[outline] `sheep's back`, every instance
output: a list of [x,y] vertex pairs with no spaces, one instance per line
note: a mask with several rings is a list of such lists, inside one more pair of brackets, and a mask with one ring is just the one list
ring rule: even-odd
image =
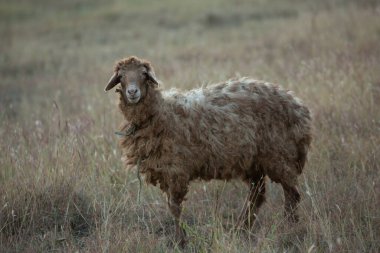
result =
[[172,132],[176,141],[175,156],[187,166],[192,163],[196,175],[203,178],[208,177],[233,178],[251,168],[253,164],[260,164],[264,167],[274,167],[279,164],[294,163],[298,160],[300,144],[306,153],[311,137],[310,114],[308,109],[291,92],[287,91],[276,85],[244,78],[193,90],[183,93],[173,89],[163,94],[170,108],[175,112],[171,120],[176,127]]

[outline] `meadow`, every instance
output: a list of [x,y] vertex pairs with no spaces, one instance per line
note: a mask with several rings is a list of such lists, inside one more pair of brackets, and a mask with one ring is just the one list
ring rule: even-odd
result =
[[[64,1],[30,0],[0,1],[0,252],[310,252],[380,252],[380,3],[375,0],[304,0],[216,0],[202,1],[70,0]],[[163,89],[174,87],[185,90],[241,76],[246,76],[278,84],[295,92],[313,112],[314,138],[306,167],[299,179],[302,199],[299,209],[300,223],[289,225],[283,217],[283,195],[280,185],[270,182],[266,202],[261,209],[255,226],[250,230],[236,231],[233,227],[247,192],[247,187],[240,182],[202,181],[192,184],[184,208],[182,219],[189,241],[184,251],[173,245],[173,221],[167,209],[165,197],[158,188],[143,184],[139,202],[139,182],[134,170],[123,169],[118,137],[114,134],[123,119],[117,108],[117,94],[103,90],[117,60],[130,55],[146,58],[152,62]]]

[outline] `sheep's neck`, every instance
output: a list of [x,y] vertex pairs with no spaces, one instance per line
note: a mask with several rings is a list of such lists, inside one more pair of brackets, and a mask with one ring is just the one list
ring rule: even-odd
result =
[[159,115],[158,105],[163,99],[160,92],[156,90],[149,89],[146,96],[142,100],[142,101],[135,105],[127,105],[121,102],[119,105],[120,109],[129,125],[134,125],[137,129],[143,127],[150,122]]

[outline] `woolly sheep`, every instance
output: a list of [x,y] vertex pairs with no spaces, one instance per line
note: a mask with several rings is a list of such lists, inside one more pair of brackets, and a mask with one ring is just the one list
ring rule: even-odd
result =
[[180,226],[181,205],[187,193],[190,182],[197,179],[207,180],[218,179],[224,180],[239,179],[248,184],[250,190],[241,215],[238,220],[239,224],[251,225],[265,198],[265,181],[266,176],[283,186],[285,201],[285,214],[292,221],[299,220],[295,210],[300,199],[300,195],[297,189],[297,178],[303,170],[311,140],[311,119],[309,111],[292,93],[272,84],[245,78],[233,80],[185,92],[173,89],[163,93],[157,88],[158,84],[151,63],[133,56],[119,61],[115,66],[114,73],[105,89],[107,91],[120,83],[122,87],[116,89],[120,96],[119,107],[125,119],[121,130],[125,133],[121,140],[123,151],[123,160],[128,168],[140,163],[140,171],[145,177],[146,182],[158,186],[166,193],[170,210],[175,219],[175,229],[176,241],[184,245],[186,236],[184,231]]

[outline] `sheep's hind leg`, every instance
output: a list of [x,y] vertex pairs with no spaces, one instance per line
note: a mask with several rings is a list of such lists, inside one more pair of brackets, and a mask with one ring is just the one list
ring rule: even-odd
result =
[[175,240],[179,245],[182,249],[185,246],[186,242],[186,234],[184,230],[180,225],[180,219],[182,208],[181,204],[187,192],[188,191],[183,191],[181,192],[169,192],[168,195],[168,203],[169,209],[171,213],[174,217],[175,225]]
[[249,193],[245,202],[241,213],[239,217],[237,227],[241,227],[244,223],[248,228],[252,226],[258,213],[258,211],[261,206],[265,201],[265,176],[264,175],[250,179],[246,182],[249,184]]
[[296,186],[289,186],[282,184],[284,192],[285,200],[285,215],[288,219],[289,221],[294,222],[298,222],[299,218],[296,212],[298,204],[300,201],[300,195],[298,191]]

